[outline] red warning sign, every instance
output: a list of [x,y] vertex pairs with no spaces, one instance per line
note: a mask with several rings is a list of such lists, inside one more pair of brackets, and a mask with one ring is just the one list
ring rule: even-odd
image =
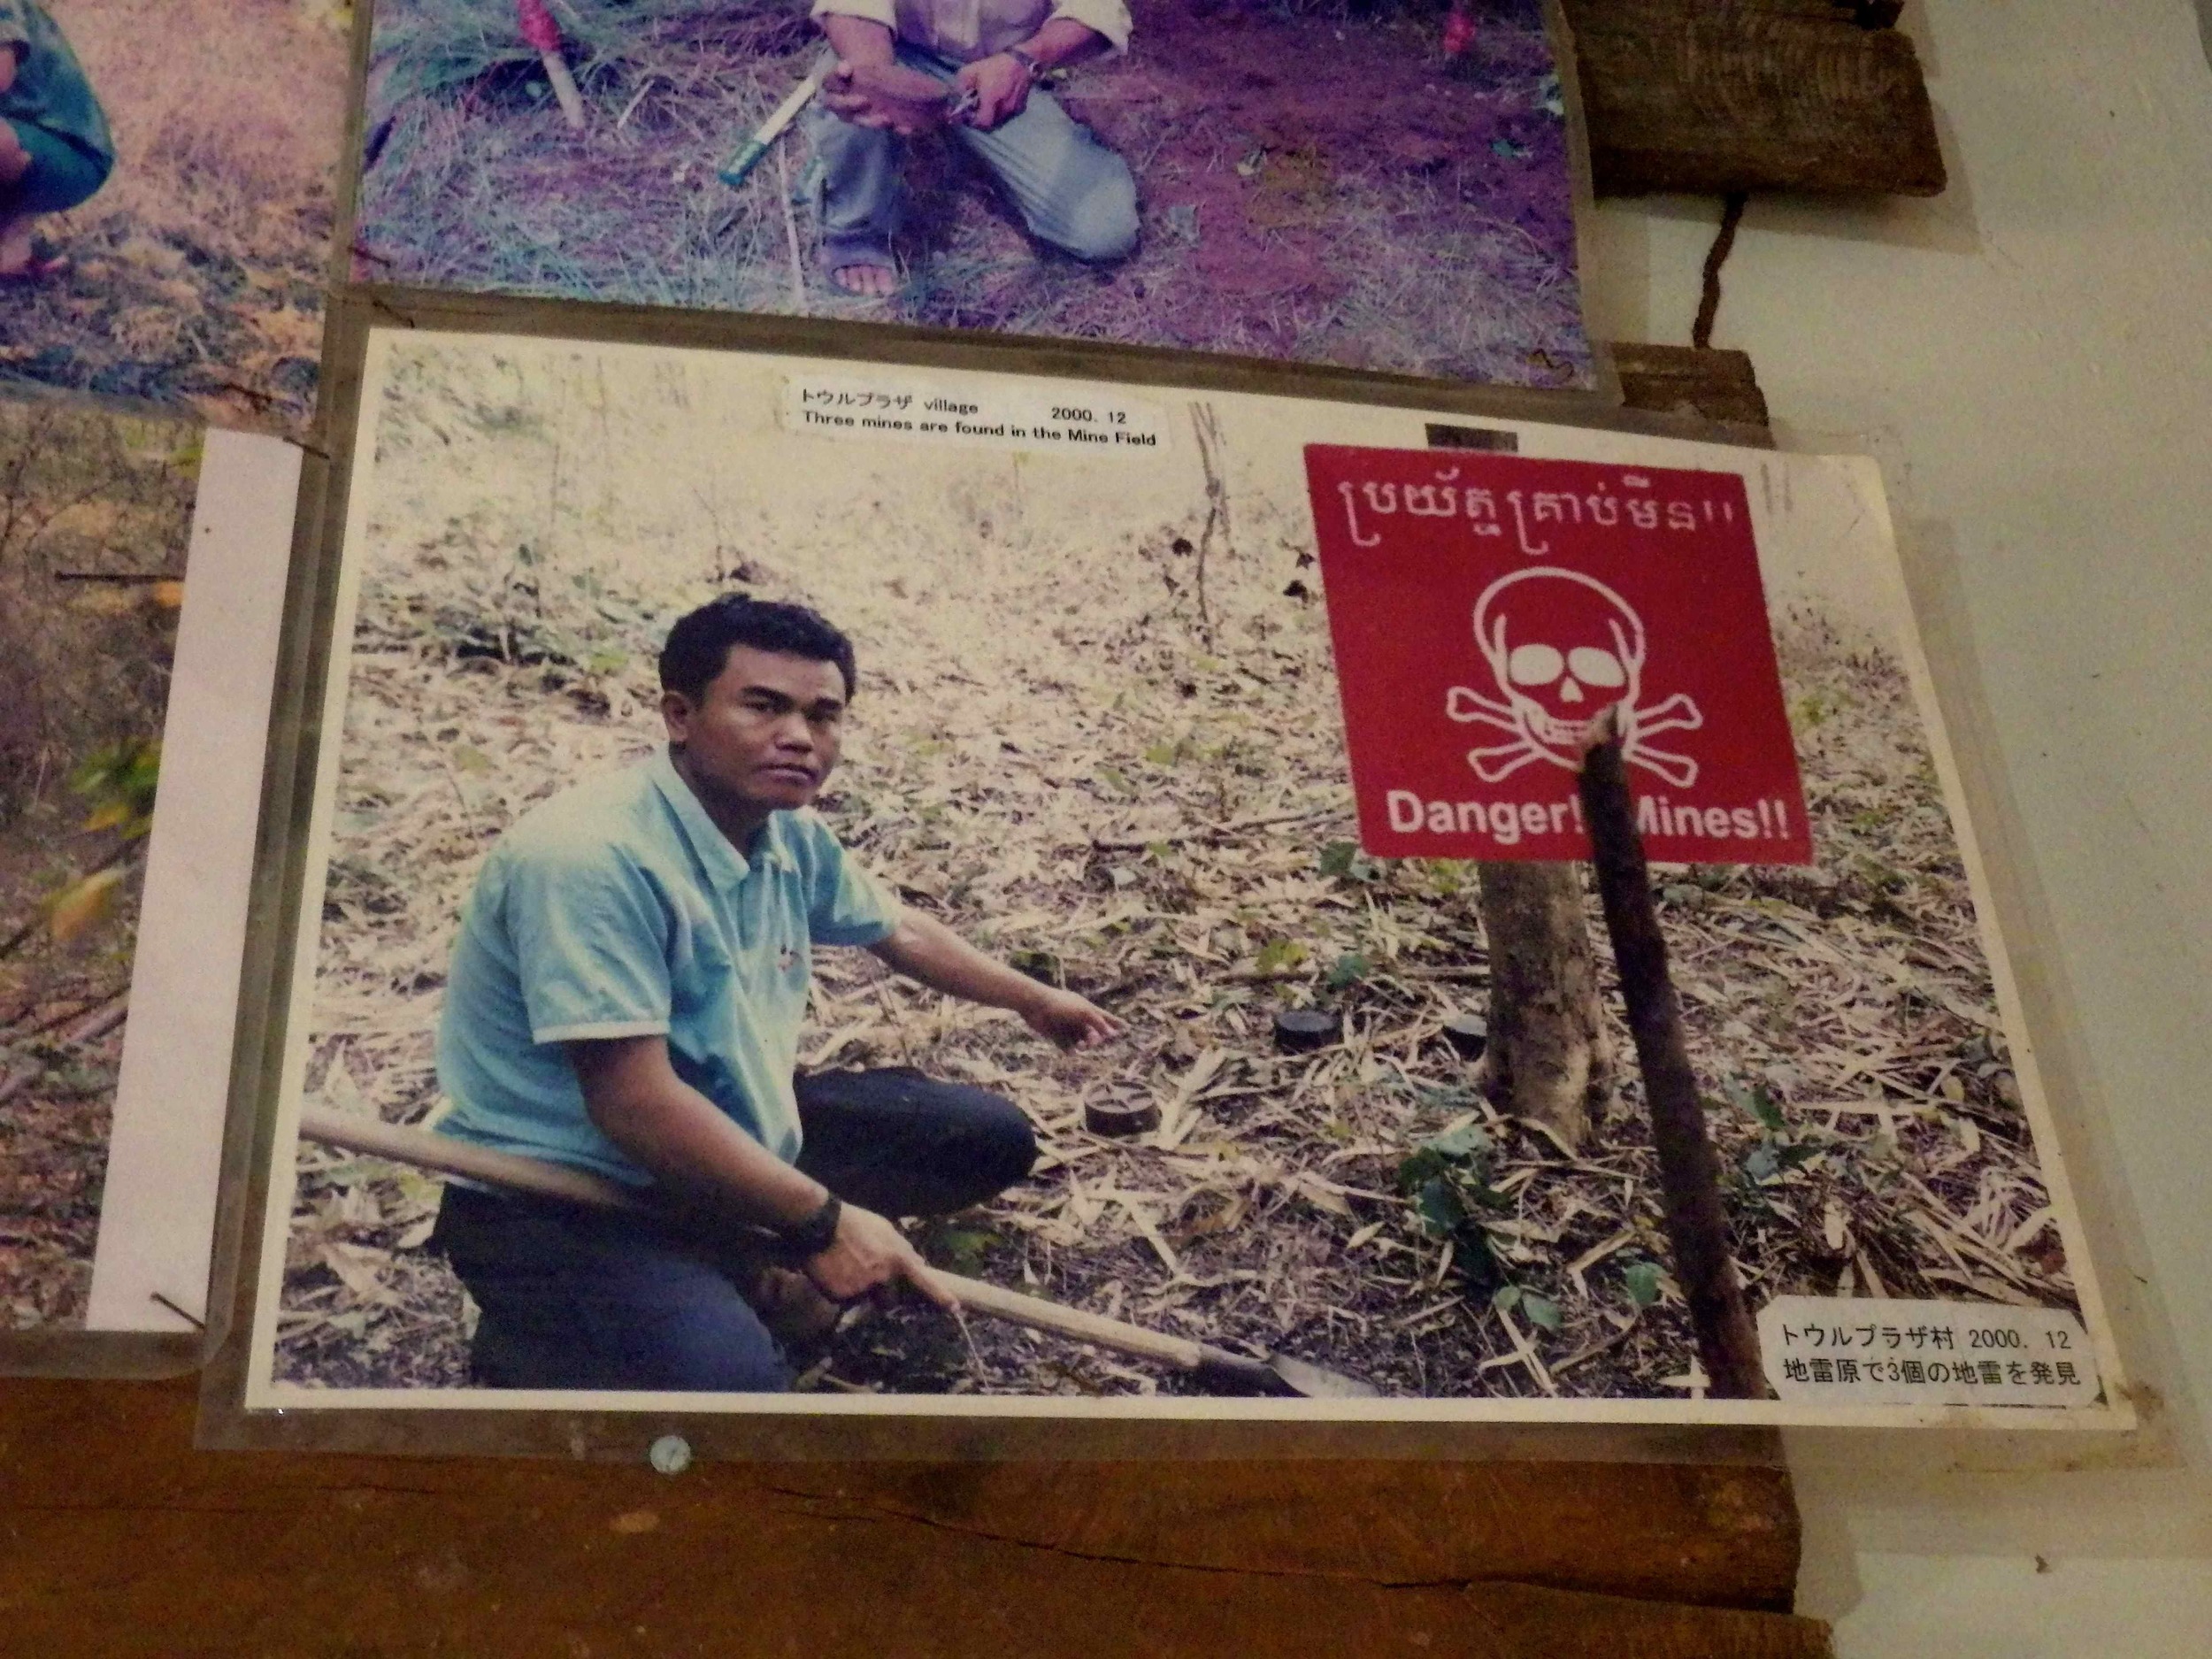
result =
[[1619,705],[1627,773],[1647,856],[1659,863],[1811,863],[1809,828],[1769,626],[1747,497],[1739,475],[1449,452],[1309,446],[1307,467],[1363,847],[1376,856],[1550,861],[1590,856],[1576,787],[1581,730],[1608,706]]

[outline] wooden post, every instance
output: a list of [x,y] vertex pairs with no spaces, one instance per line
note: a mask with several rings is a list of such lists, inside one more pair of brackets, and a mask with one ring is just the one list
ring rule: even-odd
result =
[[1767,1395],[1756,1335],[1734,1270],[1720,1193],[1718,1159],[1707,1129],[1650,887],[1648,870],[1634,818],[1614,710],[1594,724],[1578,786],[1593,842],[1593,861],[1646,1092],[1660,1169],[1663,1213],[1712,1397],[1757,1398]]

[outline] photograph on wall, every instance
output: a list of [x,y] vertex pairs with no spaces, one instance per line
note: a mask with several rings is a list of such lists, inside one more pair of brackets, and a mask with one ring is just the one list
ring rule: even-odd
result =
[[[1156,1414],[1839,1422],[2118,1420],[2112,1356],[1870,465],[1523,423],[1472,434],[1409,411],[635,345],[372,330],[337,577],[338,595],[257,1264],[243,1406]],[[1646,883],[1694,1089],[1686,1128],[1647,1075],[1590,869],[1582,747],[1604,730],[1652,868]]]
[[188,1332],[204,1324],[231,1036],[297,453],[278,440],[208,433],[188,422],[130,418],[47,399],[0,403],[0,1370],[9,1332]]
[[1362,8],[1302,0],[1268,6],[1156,0],[818,0],[810,7],[751,0],[374,0],[351,255],[356,280],[548,297],[895,323],[1202,351],[1522,388],[1593,389],[1596,381],[1579,299],[1574,132],[1543,0],[1388,0]]
[[346,102],[350,0],[0,0],[0,380],[170,405],[224,425],[301,435],[312,417]]

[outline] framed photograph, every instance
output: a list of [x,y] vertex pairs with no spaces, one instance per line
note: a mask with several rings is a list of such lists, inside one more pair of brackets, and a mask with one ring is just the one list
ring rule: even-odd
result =
[[165,405],[227,426],[302,436],[314,411],[326,283],[334,253],[334,198],[346,107],[349,0],[0,0],[0,380]]
[[350,268],[360,283],[892,324],[1317,365],[1516,388],[1601,389],[1579,298],[1577,211],[1588,194],[1564,31],[1546,0],[1391,0],[1371,7],[1170,4],[1164,0],[995,0],[979,9],[927,0],[825,0],[807,7],[670,0],[364,0],[369,17]]
[[0,1369],[112,1371],[189,1367],[203,1348],[238,981],[300,456],[282,442],[45,401],[0,403]]
[[[1870,462],[1310,400],[796,355],[370,326],[311,630],[307,781],[273,811],[301,826],[274,951],[239,1320],[203,1430],[216,1443],[562,1445],[677,1420],[760,1454],[887,1434],[1293,1422],[1348,1430],[1504,1425],[2125,1427],[2132,1419],[1957,769]],[[1655,1087],[1586,866],[1578,733],[1610,719],[1692,1094],[1686,1131]]]

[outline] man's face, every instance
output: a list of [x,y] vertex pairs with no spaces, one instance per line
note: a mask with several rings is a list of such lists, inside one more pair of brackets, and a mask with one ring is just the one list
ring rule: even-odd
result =
[[696,703],[679,692],[664,692],[661,706],[670,741],[682,746],[692,779],[732,807],[763,811],[794,810],[811,803],[840,757],[846,697],[843,679],[835,663],[733,645],[722,670]]

